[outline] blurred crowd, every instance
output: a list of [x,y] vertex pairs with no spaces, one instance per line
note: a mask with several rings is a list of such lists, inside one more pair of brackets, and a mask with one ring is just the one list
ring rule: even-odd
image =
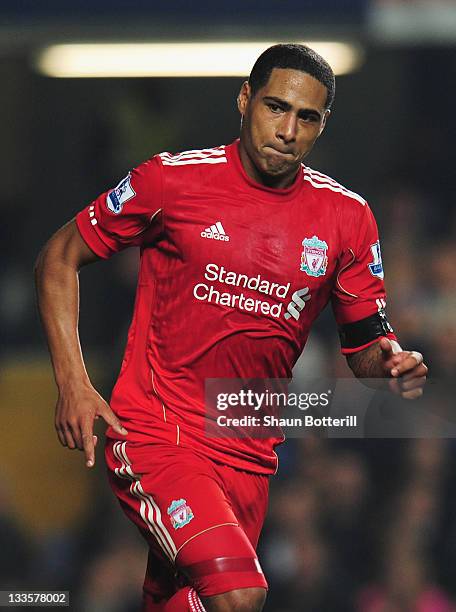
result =
[[287,449],[287,465],[300,466],[273,484],[269,519],[262,545],[263,560],[271,585],[267,611],[290,612],[295,610],[353,612],[441,612],[454,610],[454,568],[455,543],[448,540],[456,524],[449,511],[455,503],[451,488],[449,465],[454,459],[452,445],[443,440],[411,439],[407,441],[376,439],[353,441],[330,441],[315,438],[298,441]]

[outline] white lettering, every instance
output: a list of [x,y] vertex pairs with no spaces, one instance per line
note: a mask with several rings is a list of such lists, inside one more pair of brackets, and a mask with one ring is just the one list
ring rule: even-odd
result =
[[282,310],[282,304],[275,304],[270,307],[270,314],[275,317],[278,318],[279,318]]
[[276,294],[279,298],[285,298],[287,295],[291,285],[291,283],[287,283],[289,284],[281,286],[279,285],[277,289]]
[[200,283],[196,285],[195,286],[193,292],[195,298],[199,300],[206,300],[207,298],[207,293],[200,297],[198,294],[198,289],[201,287],[208,291],[209,288],[204,283]]
[[257,299],[256,304],[261,304],[261,312],[266,315],[269,314],[270,310],[270,304],[267,302],[262,302],[258,300]]
[[249,279],[248,279],[247,275],[243,274],[239,274],[237,280],[237,286],[242,286],[245,288],[247,285]]
[[219,275],[218,276],[218,280],[221,282],[225,282],[224,277],[225,271],[226,271],[224,267],[222,266],[221,266]]
[[225,427],[257,427],[261,425],[261,419],[250,415],[237,418],[228,417],[225,415],[219,415],[216,420],[218,426]]
[[[214,302],[218,303],[220,299],[220,292],[216,290],[215,290],[213,286],[210,286],[209,291],[208,301],[216,301]],[[214,300],[213,300],[213,296],[216,296]]]
[[255,300],[254,300],[251,298],[247,298],[245,301],[244,306],[245,310],[249,311],[253,311],[255,304]]
[[[227,272],[226,277],[224,281],[226,284],[235,285],[237,284],[237,277],[236,273],[232,272]],[[220,280],[222,280],[221,278],[220,276]]]
[[254,290],[257,290],[260,282],[260,275],[255,276],[257,277],[253,277],[248,280],[247,287]]
[[210,263],[206,265],[206,270],[205,277],[207,280],[214,281],[216,280],[218,276],[217,271],[218,273],[218,266],[215,264]]
[[231,294],[225,292],[221,294],[221,295],[219,303],[222,305],[229,306],[231,305]]
[[272,295],[272,291],[270,289],[270,283],[266,280],[261,280],[261,282],[258,288],[258,290],[259,292]]
[[[194,286],[193,293],[196,299],[218,304],[229,307],[279,318],[282,312],[283,303],[271,303],[265,300],[255,299],[243,293],[235,294],[228,292],[221,292],[217,285],[199,283]],[[273,298],[282,300],[287,295],[291,284],[282,285],[265,280],[260,274],[250,277],[248,275],[227,270],[226,268],[215,263],[207,263],[204,272],[204,277],[207,281],[223,283],[227,285],[247,288],[265,295],[269,295]]]

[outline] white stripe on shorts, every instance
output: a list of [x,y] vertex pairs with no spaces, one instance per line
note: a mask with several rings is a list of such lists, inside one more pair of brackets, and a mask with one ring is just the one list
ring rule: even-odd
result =
[[170,534],[162,522],[161,513],[160,509],[150,494],[145,492],[140,482],[140,477],[133,472],[131,465],[126,452],[126,448],[127,442],[118,441],[113,446],[113,450],[114,454],[121,464],[121,468],[116,468],[115,472],[119,477],[131,480],[130,493],[140,501],[140,515],[150,531],[154,536],[160,546],[171,561],[174,562],[177,554],[177,550]]

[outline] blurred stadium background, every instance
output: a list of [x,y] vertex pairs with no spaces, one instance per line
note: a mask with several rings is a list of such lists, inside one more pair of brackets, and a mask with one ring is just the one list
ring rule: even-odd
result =
[[[130,168],[159,151],[214,146],[236,138],[239,121],[235,101],[243,77],[55,78],[43,74],[38,67],[39,54],[50,44],[82,42],[180,42],[337,41],[354,45],[357,53],[354,68],[338,78],[336,101],[326,132],[307,162],[368,198],[379,222],[390,299],[389,314],[404,346],[423,351],[433,376],[451,380],[456,371],[456,222],[454,164],[456,65],[456,2],[452,1],[285,0],[157,3],[144,0],[0,1],[0,83],[1,148],[0,227],[2,254],[0,293],[1,346],[0,541],[0,589],[70,589],[73,609],[84,612],[124,612],[137,611],[147,551],[107,490],[100,448],[96,470],[88,473],[79,454],[62,450],[53,431],[53,415],[56,393],[34,303],[32,269],[37,253],[49,235],[99,193],[118,182]],[[266,610],[272,612],[444,612],[456,609],[456,494],[453,486],[456,446],[452,439],[401,439],[394,437],[345,440],[310,438],[290,441],[281,448],[281,468],[272,485],[270,511],[261,544],[261,557],[271,588]],[[126,252],[81,273],[81,336],[92,379],[107,397],[118,370],[134,297],[137,253]],[[331,313],[323,313],[296,373],[350,376],[339,349]]]

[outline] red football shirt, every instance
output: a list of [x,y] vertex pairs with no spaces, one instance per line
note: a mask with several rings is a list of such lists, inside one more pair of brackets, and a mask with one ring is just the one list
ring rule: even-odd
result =
[[326,176],[303,165],[291,187],[277,190],[258,184],[247,176],[241,163],[237,141],[228,146],[183,152],[177,155],[162,152],[135,169],[113,189],[101,195],[76,217],[81,236],[98,256],[106,258],[129,246],[140,246],[141,260],[135,308],[121,371],[112,395],[111,407],[125,425],[130,441],[159,440],[190,446],[214,460],[254,472],[273,473],[278,461],[273,447],[283,439],[218,439],[204,435],[204,382],[206,378],[288,378],[305,345],[312,323],[331,299],[337,323],[353,322],[374,314],[386,301],[376,222],[365,200]]

